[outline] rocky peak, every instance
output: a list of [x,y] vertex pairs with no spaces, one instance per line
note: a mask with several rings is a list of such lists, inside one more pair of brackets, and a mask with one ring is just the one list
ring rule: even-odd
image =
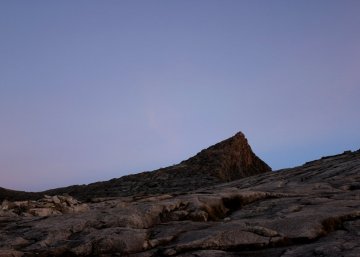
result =
[[272,169],[264,162],[254,154],[245,136],[242,132],[238,132],[237,134],[208,148],[203,150],[193,157],[181,163],[181,164],[201,170],[201,171],[210,172],[221,180],[228,181],[268,171]]

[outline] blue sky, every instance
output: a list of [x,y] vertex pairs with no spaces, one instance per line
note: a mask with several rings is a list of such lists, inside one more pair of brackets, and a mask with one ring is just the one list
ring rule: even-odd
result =
[[0,1],[0,186],[20,190],[35,191],[74,184],[83,184],[172,165],[195,154],[202,149],[243,130],[255,153],[275,169],[290,167],[327,155],[360,148],[360,15],[360,1],[200,1],[140,1]]

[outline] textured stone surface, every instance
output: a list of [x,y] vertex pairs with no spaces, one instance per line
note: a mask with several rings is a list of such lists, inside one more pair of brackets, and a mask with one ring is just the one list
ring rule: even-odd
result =
[[360,152],[356,151],[320,159],[296,168],[260,174],[226,183],[209,186],[185,193],[171,193],[148,196],[140,195],[127,197],[95,198],[89,205],[90,209],[83,213],[70,213],[46,217],[22,217],[17,215],[0,217],[0,256],[174,256],[211,256],[215,257],[234,256],[298,257],[303,256],[339,256],[352,257],[359,256],[360,248]]

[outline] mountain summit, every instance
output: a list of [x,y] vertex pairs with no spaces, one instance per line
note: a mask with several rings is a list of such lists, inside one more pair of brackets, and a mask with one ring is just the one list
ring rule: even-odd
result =
[[243,133],[239,132],[232,137],[203,150],[195,156],[181,163],[183,165],[187,166],[195,171],[201,171],[205,173],[209,173],[217,177],[223,181],[230,181],[236,179],[253,175],[267,171],[271,171],[271,168],[264,162],[254,154]]
[[[270,167],[253,153],[243,133],[240,132],[235,135],[208,148],[203,150],[194,156],[175,165],[149,172],[145,172],[113,179],[108,181],[98,182],[87,185],[78,185],[62,188],[54,189],[34,194],[22,192],[11,191],[11,194],[7,190],[6,198],[10,200],[13,199],[39,198],[44,195],[67,194],[86,201],[96,197],[138,196],[147,195],[154,195],[168,193],[182,193],[197,189],[201,187],[208,186],[241,178],[265,172],[272,171]],[[0,200],[4,199],[0,193]]]

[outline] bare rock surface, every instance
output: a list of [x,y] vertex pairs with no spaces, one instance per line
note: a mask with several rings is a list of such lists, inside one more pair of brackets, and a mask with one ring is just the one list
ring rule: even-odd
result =
[[[0,256],[132,256],[153,257],[158,256],[205,257],[245,256],[254,257],[264,256],[268,257],[333,256],[358,257],[360,252],[360,151],[356,151],[328,157],[313,161],[292,169],[264,173],[221,184],[211,185],[187,192],[182,191],[152,194],[140,194],[112,197],[97,197],[88,203],[89,210],[78,213],[67,213],[42,217],[13,215],[0,217]],[[221,170],[214,170],[221,178]]]

